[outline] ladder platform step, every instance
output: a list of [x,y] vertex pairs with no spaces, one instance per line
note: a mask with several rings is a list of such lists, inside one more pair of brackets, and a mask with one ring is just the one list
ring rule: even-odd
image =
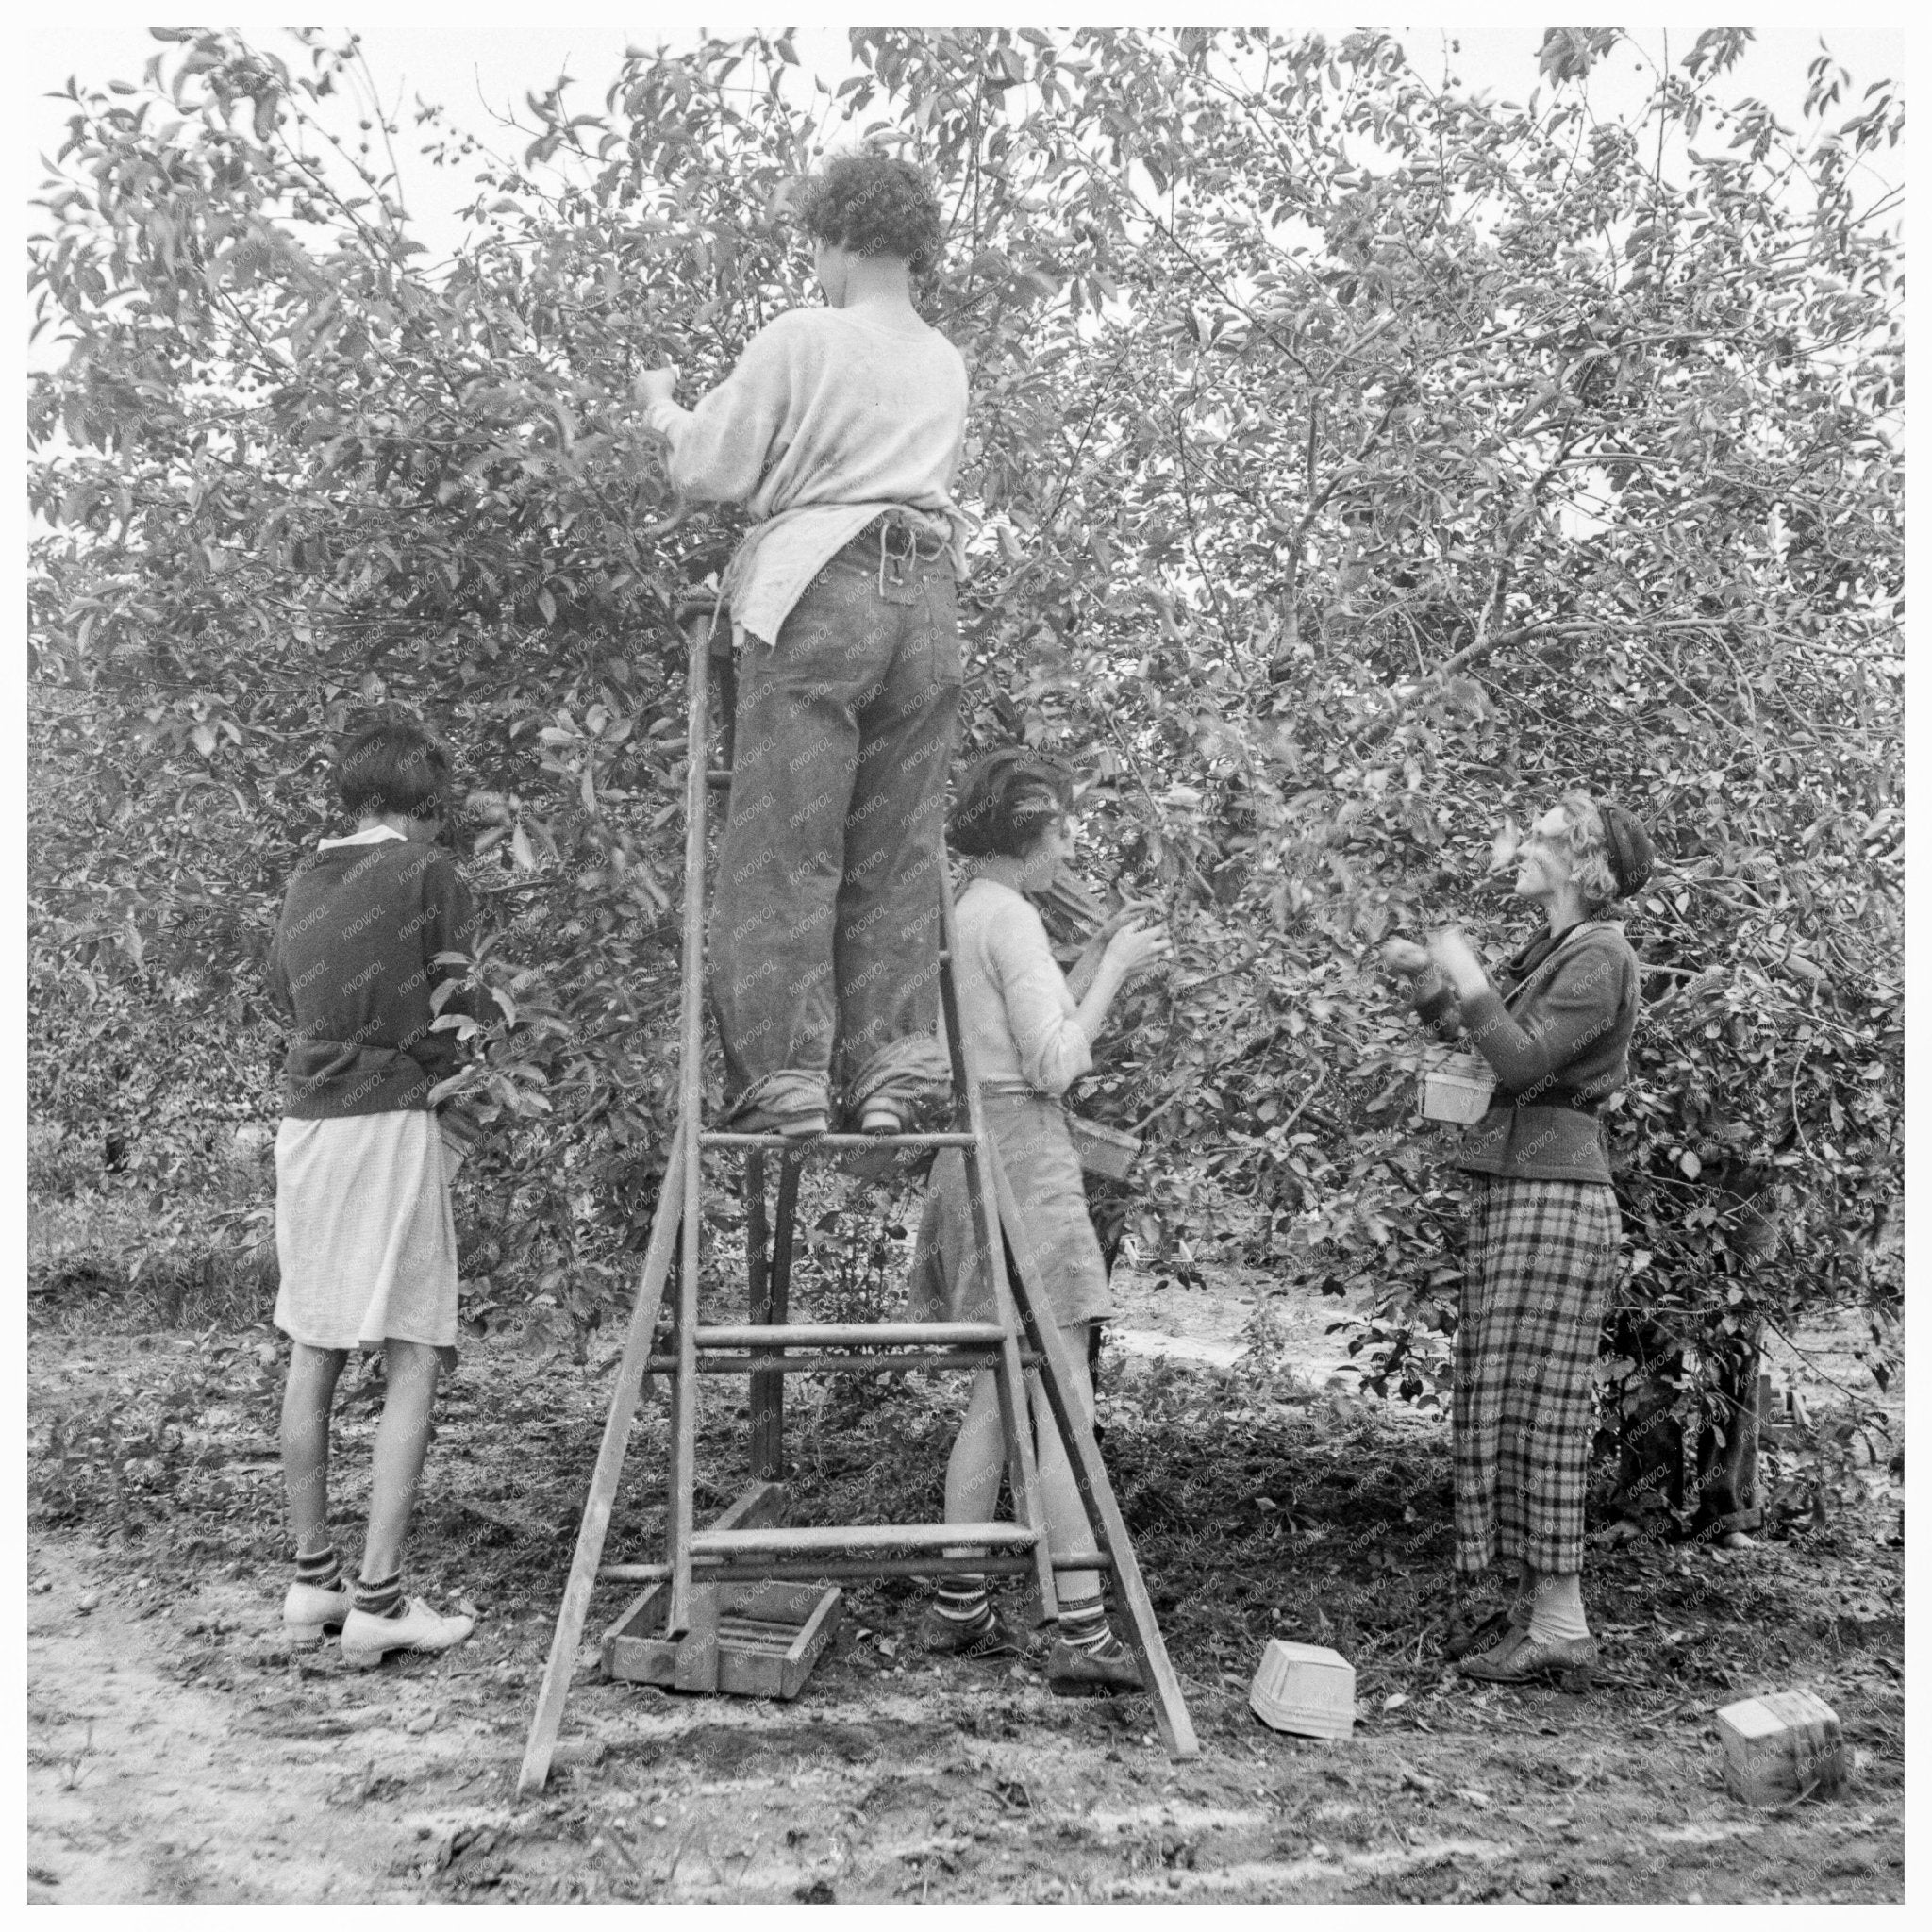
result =
[[791,1152],[798,1154],[818,1151],[845,1153],[881,1149],[974,1147],[976,1143],[974,1134],[964,1131],[912,1132],[897,1134],[827,1133],[804,1139],[776,1133],[741,1133],[724,1130],[705,1130],[698,1137],[703,1147],[729,1150]]
[[[728,1559],[713,1557],[693,1558],[693,1577],[698,1583],[774,1581],[868,1581],[913,1577],[929,1579],[941,1574],[1037,1575],[1036,1558],[1024,1552],[1006,1554],[981,1551],[956,1558],[930,1552],[831,1559],[824,1556],[803,1558],[740,1557]],[[647,1584],[668,1582],[673,1574],[670,1563],[603,1563],[596,1572],[599,1582]],[[1054,1571],[1116,1571],[1112,1557],[1105,1553],[1051,1557]]]
[[691,1543],[692,1557],[772,1556],[776,1557],[815,1557],[854,1549],[871,1549],[924,1552],[964,1547],[979,1550],[1029,1550],[1036,1545],[1039,1532],[1017,1523],[987,1523],[814,1526],[768,1525],[742,1529],[694,1532]]
[[907,1323],[698,1324],[692,1339],[697,1349],[895,1347],[962,1348],[1001,1346],[1008,1338],[999,1323]]

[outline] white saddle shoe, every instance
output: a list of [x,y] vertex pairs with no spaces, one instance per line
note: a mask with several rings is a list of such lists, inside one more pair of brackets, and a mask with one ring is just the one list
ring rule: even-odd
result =
[[473,1632],[475,1619],[462,1615],[446,1616],[433,1610],[423,1598],[411,1599],[401,1617],[384,1617],[351,1607],[341,1631],[341,1654],[346,1664],[362,1669],[375,1668],[388,1653],[400,1650],[436,1654],[458,1646]]
[[330,1631],[342,1629],[352,1608],[354,1596],[345,1583],[324,1587],[298,1581],[290,1585],[283,1606],[283,1629],[288,1640],[297,1642],[315,1642]]

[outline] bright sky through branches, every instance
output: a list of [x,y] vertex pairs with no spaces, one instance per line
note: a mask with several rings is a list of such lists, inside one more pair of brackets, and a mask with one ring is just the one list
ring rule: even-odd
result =
[[[375,92],[401,127],[393,142],[403,194],[416,234],[436,257],[451,253],[462,236],[455,211],[475,194],[467,169],[437,167],[415,147],[416,99],[444,108],[448,122],[504,157],[518,157],[535,130],[523,97],[548,90],[565,73],[575,85],[565,100],[582,112],[598,111],[628,45],[654,46],[662,29],[585,22],[432,23],[407,17],[358,25]],[[64,137],[66,109],[48,96],[74,75],[85,89],[138,76],[161,45],[141,25],[42,17],[22,30],[29,199]],[[1433,84],[1448,66],[1467,88],[1522,101],[1541,83],[1537,61],[1542,28],[1526,25],[1469,29],[1428,26],[1399,30],[1413,66]],[[1807,65],[1821,48],[1818,28],[1766,27],[1719,90],[1726,100],[1756,94],[1789,126],[1799,128]],[[1597,116],[1614,120],[1640,110],[1652,82],[1652,63],[1678,65],[1695,39],[1694,27],[1641,30],[1593,71],[1587,85]],[[1823,37],[1852,80],[1836,112],[1850,114],[1872,81],[1904,74],[1906,47],[1902,29],[1829,26]],[[849,72],[843,26],[815,25],[797,29],[802,107],[814,72],[833,86]],[[294,66],[300,50],[284,28],[260,28],[252,37]],[[1906,160],[1902,149],[1875,162],[1890,178],[1867,181],[1870,191],[1903,183]],[[341,133],[348,133],[370,103],[342,102]]]

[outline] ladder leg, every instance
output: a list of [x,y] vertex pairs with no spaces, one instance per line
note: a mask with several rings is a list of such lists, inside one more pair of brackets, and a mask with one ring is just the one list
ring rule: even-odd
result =
[[523,1793],[541,1790],[546,1781],[592,1592],[652,1341],[658,1307],[681,1224],[687,1139],[680,1130],[674,1139],[604,1431],[519,1776],[518,1788]]
[[[781,1156],[774,1222],[766,1319],[776,1325],[789,1322],[789,1288],[794,1246],[797,1194],[804,1158],[799,1154]],[[754,1391],[762,1380],[770,1389],[762,1409],[755,1393],[753,1400],[754,1474],[768,1480],[782,1480],[786,1470],[784,1446],[785,1378],[781,1373],[753,1379]]]
[[732,631],[730,625],[718,624],[714,615],[708,642],[710,666],[715,673],[719,693],[724,767],[728,770],[735,767],[736,747],[737,677],[730,641]]
[[673,1374],[667,1520],[667,1558],[673,1570],[665,1629],[667,1637],[678,1637],[691,1627],[692,1609],[691,1541],[694,1525],[695,1428],[698,1383],[695,1337],[698,1321],[701,1220],[699,1184],[702,1163],[694,1120],[688,1134],[680,1264],[678,1269],[675,1354],[677,1366]]
[[1127,1624],[1125,1639],[1155,1702],[1158,1726],[1171,1758],[1197,1757],[1199,1745],[1149,1600],[1130,1539],[1091,1428],[1071,1399],[1072,1371],[1058,1327],[1041,1312],[1045,1307],[1039,1271],[996,1147],[989,1149],[989,1162],[1001,1223],[1017,1265],[1010,1291],[1032,1346],[1040,1356],[1048,1401],[1097,1541],[1112,1560],[1115,1582]]
[[[770,1324],[777,1320],[772,1306],[771,1243],[763,1151],[754,1149],[745,1157],[742,1190],[745,1217],[749,1298],[748,1320],[755,1324]],[[782,1374],[752,1373],[749,1385],[752,1474],[758,1479],[775,1479],[782,1452]]]
[[689,629],[685,892],[680,1025],[680,1124],[687,1142],[682,1176],[683,1219],[680,1277],[678,1287],[677,1367],[673,1378],[667,1554],[672,1573],[666,1628],[673,1638],[690,1628],[696,1398],[695,1345],[701,1235],[703,1008],[705,976],[705,868],[707,850],[709,639],[706,626],[693,623]]

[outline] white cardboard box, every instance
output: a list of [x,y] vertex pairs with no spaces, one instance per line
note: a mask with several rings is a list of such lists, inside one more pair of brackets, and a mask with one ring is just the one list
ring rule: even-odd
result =
[[1355,1673],[1352,1665],[1333,1649],[1278,1639],[1269,1641],[1251,1687],[1250,1706],[1262,1721],[1277,1730],[1316,1738],[1344,1739],[1352,1736],[1355,1709]]
[[1831,1795],[1843,1788],[1851,1769],[1838,1715],[1824,1699],[1807,1690],[1791,1690],[1741,1701],[1721,1709],[1715,1718],[1725,1756],[1725,1783],[1733,1795],[1753,1806],[1776,1805],[1806,1794]]

